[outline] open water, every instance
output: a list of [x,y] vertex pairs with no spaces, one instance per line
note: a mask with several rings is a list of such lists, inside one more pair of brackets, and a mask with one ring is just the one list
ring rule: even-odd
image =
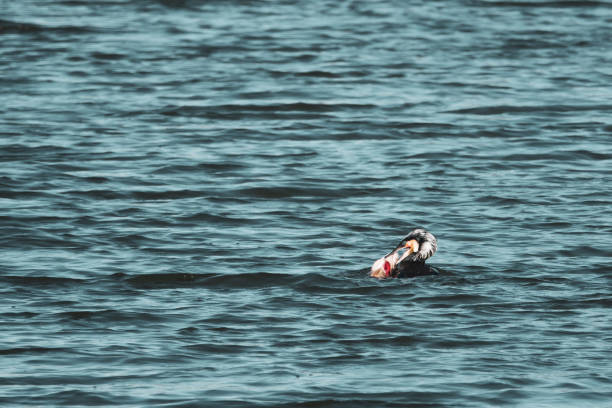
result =
[[[0,406],[236,407],[612,407],[612,187],[612,4],[607,1],[391,1],[140,1],[25,0],[0,2]],[[366,276],[370,265],[417,225],[437,235],[440,250],[429,262],[444,271],[439,276],[379,281]]]

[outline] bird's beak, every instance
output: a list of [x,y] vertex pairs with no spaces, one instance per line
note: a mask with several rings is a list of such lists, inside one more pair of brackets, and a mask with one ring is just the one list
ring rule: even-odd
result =
[[419,248],[419,245],[417,241],[413,239],[413,240],[408,241],[403,247],[401,244],[385,256],[385,258],[395,253],[404,249],[406,249],[407,250],[402,257],[402,259],[411,254],[411,253],[418,252]]
[[415,240],[410,240],[405,244],[404,248],[406,248],[409,254],[413,253],[418,252],[419,248],[419,245],[417,241]]

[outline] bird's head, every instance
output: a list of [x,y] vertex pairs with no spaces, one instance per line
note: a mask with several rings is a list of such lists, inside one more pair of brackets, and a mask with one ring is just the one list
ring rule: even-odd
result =
[[395,253],[405,248],[404,254],[400,257],[399,262],[403,261],[405,259],[416,262],[423,262],[432,256],[433,256],[437,249],[437,241],[434,235],[423,229],[419,228],[412,231],[404,238],[400,242],[397,246],[391,253]]

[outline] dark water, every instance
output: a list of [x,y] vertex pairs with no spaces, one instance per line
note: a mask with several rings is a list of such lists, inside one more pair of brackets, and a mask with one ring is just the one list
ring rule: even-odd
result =
[[[0,2],[0,218],[2,251],[0,277],[0,406],[230,407],[271,406],[332,407],[612,407],[612,257],[612,4],[594,1],[334,1],[284,2],[260,1],[42,1]],[[367,277],[368,266],[415,226],[424,226],[439,238],[439,250],[430,263],[446,271],[440,276],[379,281]]]

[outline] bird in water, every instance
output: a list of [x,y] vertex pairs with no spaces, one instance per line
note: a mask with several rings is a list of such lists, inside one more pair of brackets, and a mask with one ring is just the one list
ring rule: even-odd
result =
[[421,228],[412,231],[389,253],[372,264],[370,276],[381,279],[393,277],[398,278],[438,274],[437,270],[425,264],[426,260],[435,254],[437,247],[437,241],[433,234]]

